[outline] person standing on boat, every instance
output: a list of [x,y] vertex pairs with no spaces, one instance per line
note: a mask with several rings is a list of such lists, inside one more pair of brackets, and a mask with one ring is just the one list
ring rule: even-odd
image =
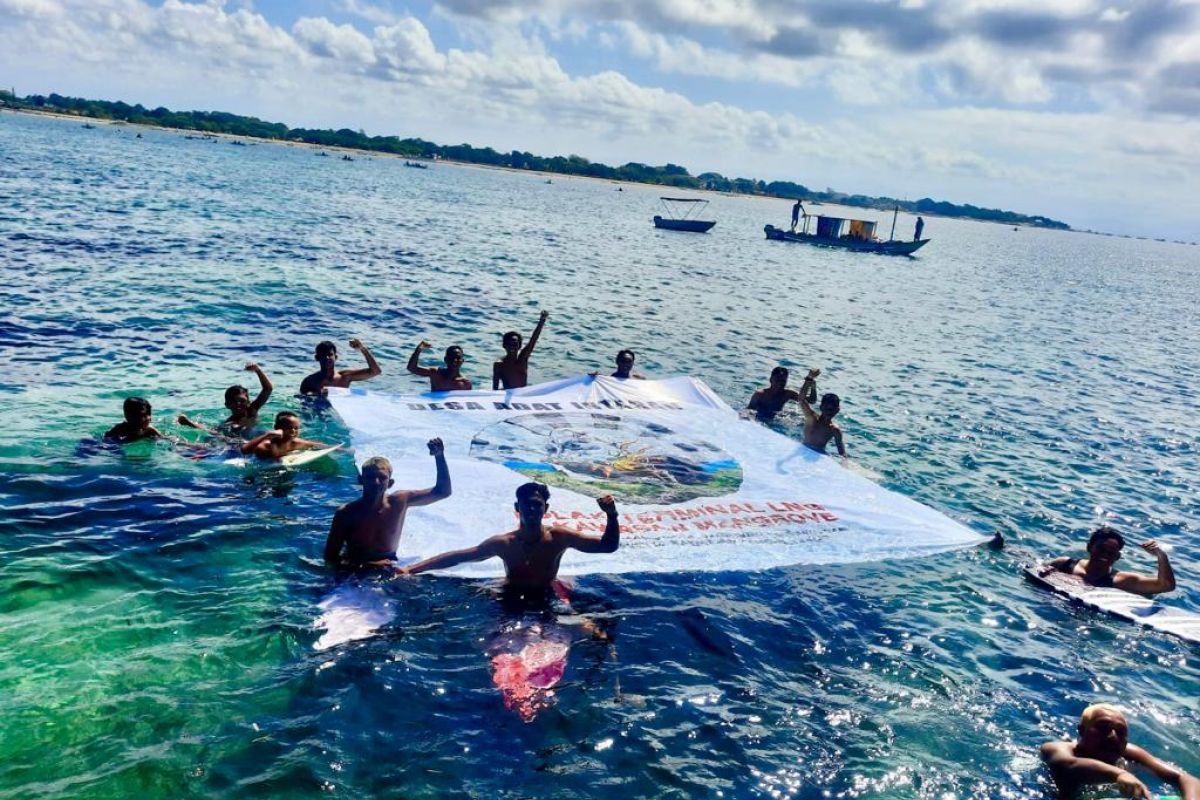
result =
[[920,240],[923,232],[924,226],[924,222],[922,217],[918,216],[915,224],[914,237],[914,241]]
[[792,209],[791,220],[791,232],[795,234],[798,222],[802,214],[806,217],[808,216],[803,208],[801,199],[797,199]]

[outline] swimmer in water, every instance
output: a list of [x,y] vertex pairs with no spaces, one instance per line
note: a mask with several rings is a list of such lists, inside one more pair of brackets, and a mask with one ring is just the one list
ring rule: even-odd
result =
[[1154,540],[1141,543],[1140,547],[1157,558],[1157,573],[1154,577],[1114,570],[1115,562],[1121,558],[1121,553],[1125,544],[1124,537],[1114,528],[1103,526],[1092,532],[1087,545],[1088,559],[1061,557],[1050,561],[1042,575],[1057,571],[1081,577],[1085,583],[1093,586],[1115,588],[1147,596],[1175,591],[1176,586],[1174,574],[1167,555]]
[[617,367],[616,371],[612,373],[611,377],[622,379],[626,379],[630,378],[644,380],[644,375],[632,372],[633,367],[636,359],[636,355],[632,350],[626,349],[622,349],[616,356],[615,362]]
[[335,513],[324,550],[324,559],[329,563],[353,566],[384,566],[394,560],[408,508],[431,504],[451,496],[451,482],[441,439],[433,438],[426,444],[435,461],[436,473],[435,485],[429,489],[388,491],[394,484],[391,462],[381,457],[371,458],[364,462],[359,479],[363,496],[340,507]]
[[143,440],[154,440],[170,438],[165,436],[152,425],[152,407],[148,401],[140,397],[129,397],[123,401],[123,411],[124,421],[116,425],[104,434],[104,439],[122,444],[126,444]]
[[335,370],[338,354],[336,345],[331,341],[322,341],[316,346],[314,358],[320,365],[320,369],[304,378],[300,388],[300,395],[325,395],[328,387],[348,387],[352,382],[368,380],[381,374],[382,370],[370,352],[360,339],[350,339],[349,347],[362,353],[367,363],[367,367],[358,369]]
[[407,366],[409,373],[429,378],[431,391],[463,391],[472,389],[472,382],[460,373],[465,358],[463,349],[458,346],[448,347],[444,353],[444,367],[434,368],[426,368],[419,365],[421,351],[432,348],[431,342],[423,340],[417,346],[410,357]]
[[1181,769],[1168,764],[1128,741],[1128,725],[1121,710],[1109,704],[1096,704],[1087,707],[1082,713],[1078,727],[1079,737],[1077,741],[1057,741],[1044,743],[1041,747],[1041,757],[1048,767],[1063,800],[1077,796],[1082,788],[1089,785],[1113,785],[1125,797],[1149,800],[1153,797],[1146,785],[1128,770],[1140,767],[1177,787],[1183,800],[1200,800],[1200,780]]
[[[789,377],[789,370],[782,366],[778,366],[771,371],[769,386],[758,390],[752,395],[747,408],[753,412],[760,421],[769,421],[777,415],[788,401],[800,402],[800,393],[786,388]],[[820,374],[820,370],[809,370],[808,375],[813,381],[806,380],[804,385],[809,389],[805,399],[811,404],[817,402],[817,393],[814,380]]]
[[493,390],[522,388],[528,385],[528,364],[530,356],[539,339],[549,314],[548,311],[543,310],[527,344],[523,348],[520,334],[514,330],[505,333],[502,338],[502,345],[505,352],[504,358],[493,363]]
[[272,395],[273,385],[263,370],[255,362],[250,362],[245,365],[244,370],[254,372],[260,382],[260,392],[254,400],[250,401],[248,389],[238,384],[226,389],[224,404],[231,416],[218,426],[219,430],[215,431],[200,423],[194,421],[182,414],[176,419],[179,425],[218,435],[222,432],[241,433],[251,428],[257,423],[258,413]]
[[840,412],[840,399],[836,394],[828,393],[821,397],[819,408],[820,413],[815,412],[806,397],[815,393],[815,380],[820,370],[811,370],[802,385],[798,400],[805,417],[804,436],[803,441],[804,445],[820,453],[825,453],[829,441],[833,438],[839,454],[845,458],[846,454],[841,430],[832,419]]
[[300,417],[293,412],[283,411],[276,415],[274,423],[275,429],[262,434],[240,445],[240,452],[245,455],[252,455],[265,460],[277,460],[288,454],[298,450],[324,448],[331,446],[317,442],[299,438],[300,428]]
[[487,539],[475,547],[440,554],[398,571],[405,576],[432,570],[446,569],[460,564],[481,561],[495,557],[503,561],[506,573],[506,588],[518,590],[548,590],[555,581],[562,556],[569,548],[588,553],[613,553],[619,548],[620,529],[615,500],[610,496],[601,497],[596,501],[608,518],[603,537],[589,536],[559,525],[543,525],[543,518],[549,507],[549,488],[543,484],[531,482],[517,488],[514,507],[519,515],[519,524],[516,529]]

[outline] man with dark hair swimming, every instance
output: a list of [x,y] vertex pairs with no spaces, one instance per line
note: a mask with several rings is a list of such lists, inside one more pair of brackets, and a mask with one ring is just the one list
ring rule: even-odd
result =
[[[772,370],[768,387],[756,390],[750,399],[747,409],[755,412],[756,417],[762,421],[768,421],[776,416],[788,401],[800,402],[801,396],[798,392],[786,388],[789,377],[789,370],[781,365]],[[805,398],[809,404],[818,402],[815,384],[806,378],[805,385],[809,389]],[[814,380],[820,374],[820,370],[809,370],[808,377]]]
[[394,560],[408,508],[427,505],[449,497],[452,491],[451,481],[441,439],[433,438],[427,444],[430,454],[435,460],[436,476],[434,486],[427,489],[388,491],[394,484],[391,462],[381,457],[373,457],[364,461],[358,481],[362,487],[362,496],[340,507],[335,513],[324,550],[324,558],[327,562],[352,566],[384,566]]
[[[240,385],[231,386],[225,390],[224,406],[230,411],[230,417],[220,424],[219,428],[229,432],[241,432],[253,427],[257,421],[258,413],[269,399],[273,391],[273,385],[263,370],[255,362],[250,362],[245,365],[244,369],[255,373],[260,383],[260,390],[254,401],[250,400],[248,389]],[[204,425],[189,419],[186,415],[180,414],[177,420],[178,424],[210,433],[219,433]]]
[[1115,562],[1120,559],[1125,543],[1124,537],[1114,528],[1104,525],[1092,532],[1087,545],[1088,558],[1080,559],[1061,557],[1048,562],[1043,574],[1058,571],[1078,576],[1088,585],[1115,588],[1143,595],[1151,595],[1171,592],[1176,588],[1175,577],[1167,555],[1153,539],[1138,545],[1157,559],[1157,575],[1152,577],[1130,572],[1114,571]]
[[123,413],[124,421],[114,426],[104,434],[104,439],[111,441],[126,444],[143,440],[155,440],[165,438],[163,434],[152,425],[152,407],[148,401],[140,397],[127,397],[123,403]]
[[422,340],[413,351],[407,365],[407,370],[413,374],[428,378],[430,383],[430,391],[463,391],[472,389],[472,382],[460,373],[465,359],[463,348],[459,346],[448,347],[444,353],[444,367],[434,368],[420,367],[419,362],[421,351],[432,348],[430,341]]
[[821,453],[826,453],[826,447],[831,439],[835,442],[839,455],[845,457],[846,453],[841,429],[832,420],[840,412],[840,399],[836,394],[828,393],[821,397],[819,408],[820,414],[813,410],[807,397],[816,393],[815,380],[820,370],[811,370],[802,385],[798,401],[805,417],[803,444],[811,449]]
[[1178,788],[1182,800],[1200,800],[1200,781],[1185,771],[1164,762],[1144,749],[1129,742],[1128,724],[1119,708],[1106,704],[1094,704],[1083,710],[1078,727],[1079,737],[1077,741],[1058,741],[1043,743],[1040,752],[1064,800],[1075,797],[1087,785],[1113,785],[1125,797],[1151,800],[1153,796],[1147,786],[1129,771],[1139,766],[1152,773],[1159,779],[1173,784]]
[[619,519],[614,499],[607,494],[596,501],[606,515],[607,521],[603,537],[593,537],[559,525],[543,525],[543,518],[549,507],[549,488],[543,484],[531,482],[517,488],[514,506],[519,516],[519,526],[514,530],[494,536],[473,547],[444,553],[399,570],[400,574],[412,575],[431,570],[446,569],[460,564],[485,560],[495,557],[503,561],[506,573],[506,587],[519,590],[543,590],[551,587],[556,578],[562,556],[569,548],[588,553],[612,553],[618,549],[620,537]]
[[274,429],[241,444],[240,451],[243,455],[252,455],[265,460],[277,460],[297,450],[326,448],[330,446],[319,442],[299,438],[301,423],[298,415],[290,411],[282,411],[277,414],[274,421]]
[[367,363],[367,368],[340,370],[335,370],[338,354],[336,345],[331,341],[322,341],[316,346],[314,358],[320,365],[320,369],[306,377],[302,382],[299,394],[308,395],[323,395],[328,387],[348,387],[352,382],[368,380],[381,374],[382,370],[368,349],[357,337],[348,342],[351,348],[362,353]]
[[505,352],[504,358],[493,363],[493,390],[522,388],[528,384],[528,365],[531,354],[540,337],[549,314],[548,311],[543,310],[527,344],[522,348],[521,335],[515,331],[506,332],[502,338],[502,345]]

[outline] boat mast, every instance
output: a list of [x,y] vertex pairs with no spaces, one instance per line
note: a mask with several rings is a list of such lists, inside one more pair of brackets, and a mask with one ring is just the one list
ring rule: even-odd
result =
[[891,233],[888,240],[894,241],[895,237],[895,230],[898,213],[898,204],[896,204],[894,208],[894,212]]

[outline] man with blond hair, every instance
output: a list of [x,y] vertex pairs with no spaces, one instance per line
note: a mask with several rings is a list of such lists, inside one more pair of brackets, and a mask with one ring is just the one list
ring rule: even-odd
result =
[[1046,742],[1041,747],[1041,758],[1046,763],[1063,798],[1073,798],[1085,785],[1114,785],[1124,797],[1153,799],[1148,787],[1129,770],[1140,767],[1178,788],[1182,800],[1200,800],[1200,780],[1181,769],[1167,763],[1128,741],[1128,725],[1122,711],[1114,705],[1101,703],[1088,706],[1082,713],[1078,728],[1079,740]]

